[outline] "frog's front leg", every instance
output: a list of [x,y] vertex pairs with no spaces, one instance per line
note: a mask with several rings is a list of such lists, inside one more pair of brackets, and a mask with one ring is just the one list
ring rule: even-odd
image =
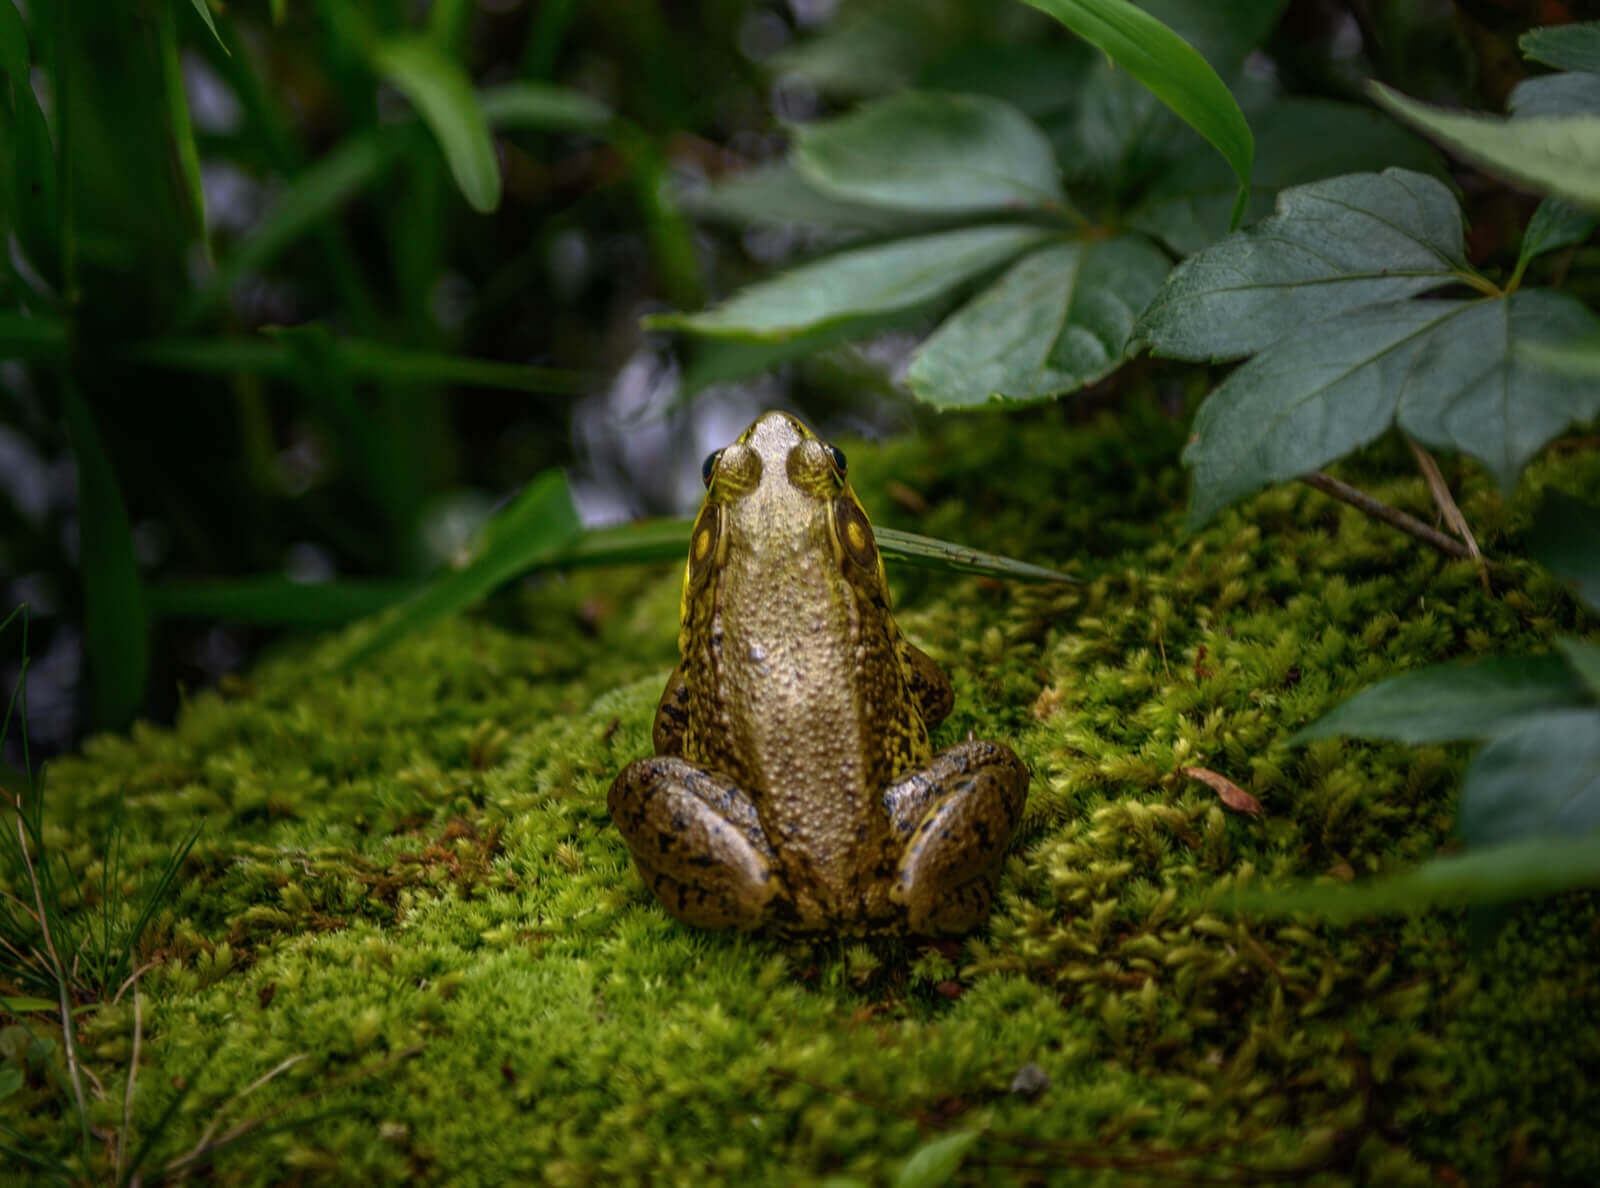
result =
[[789,902],[773,849],[760,828],[754,805],[744,791],[725,777],[670,754],[630,762],[611,783],[607,806],[649,888],[670,914],[686,924],[707,928],[754,929],[783,914]]
[[687,728],[689,713],[689,692],[681,661],[671,674],[659,702],[653,723],[652,740],[656,755],[682,755],[684,734]]
[[1029,779],[1028,771],[1009,746],[971,739],[938,752],[925,766],[906,773],[886,790],[883,797],[894,834],[903,845],[890,898],[905,908],[908,928],[915,933],[965,932],[986,918],[1007,847],[1021,815]]

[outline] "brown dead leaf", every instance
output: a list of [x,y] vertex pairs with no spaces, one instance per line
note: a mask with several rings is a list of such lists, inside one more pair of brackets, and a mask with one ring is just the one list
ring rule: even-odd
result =
[[1259,801],[1230,780],[1218,773],[1202,767],[1191,766],[1180,768],[1180,774],[1204,783],[1214,790],[1226,808],[1236,812],[1258,817],[1262,811]]

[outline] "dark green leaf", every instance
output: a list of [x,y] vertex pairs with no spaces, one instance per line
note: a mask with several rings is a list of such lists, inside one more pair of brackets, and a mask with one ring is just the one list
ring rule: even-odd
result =
[[783,161],[748,169],[701,190],[683,190],[678,197],[682,205],[697,216],[736,224],[779,225],[797,224],[845,233],[901,234],[916,224],[903,213],[857,203],[848,203],[820,194],[809,186],[790,162]]
[[692,394],[711,386],[765,372],[792,360],[818,356],[846,343],[910,324],[925,316],[929,307],[925,306],[890,314],[835,322],[818,331],[798,334],[778,341],[723,338],[696,339],[682,379],[685,393]]
[[314,627],[340,625],[381,610],[417,590],[416,582],[346,579],[321,583],[299,583],[276,574],[229,580],[166,583],[149,589],[150,611],[157,618],[198,618],[239,624]]
[[[0,1009],[15,1014],[35,1012],[57,1012],[60,1004],[55,1000],[33,997],[13,997],[0,997]],[[4,1096],[4,1092],[0,1090],[0,1096]]]
[[31,86],[26,81],[13,87],[15,152],[8,155],[15,171],[10,189],[18,206],[13,216],[19,241],[36,267],[54,259],[58,244],[58,172],[54,146],[48,125]]
[[1539,205],[1525,230],[1516,271],[1519,275],[1528,262],[1539,255],[1579,243],[1588,238],[1600,221],[1600,217],[1583,211],[1560,199],[1547,197]]
[[577,538],[579,526],[564,476],[554,469],[539,474],[513,502],[485,525],[477,552],[464,567],[448,571],[384,615],[337,658],[336,667],[348,667],[384,649],[401,638],[443,618],[474,605],[501,584],[560,555]]
[[1561,656],[1475,658],[1432,666],[1385,680],[1363,691],[1294,735],[1290,742],[1299,744],[1339,735],[1391,739],[1412,744],[1485,738],[1517,717],[1581,704],[1586,690]]
[[[209,260],[209,244],[206,238],[206,214],[198,151],[180,61],[176,14],[176,0],[165,0],[159,25],[159,38],[162,69],[162,87],[166,103],[170,137],[183,187],[184,211],[188,233],[200,240]],[[192,0],[195,6],[211,25],[211,14],[204,0]]]
[[1457,830],[1470,845],[1496,845],[1536,835],[1551,837],[1573,836],[1600,829],[1600,713],[1589,707],[1546,712],[1520,721],[1493,737],[1480,749],[1467,773],[1461,795]]
[[1552,27],[1536,28],[1524,33],[1519,39],[1518,45],[1527,57],[1559,69],[1600,73],[1600,22],[1584,22]]
[[1600,613],[1600,505],[1551,489],[1546,493],[1536,512],[1527,545],[1529,554],[1552,572],[1575,587],[1577,595],[1593,611]]
[[700,314],[655,316],[646,320],[646,326],[705,334],[778,340],[848,319],[910,310],[944,294],[1052,237],[1050,232],[1030,227],[988,226],[937,233],[835,254],[747,288],[723,304]]
[[1017,580],[1074,583],[1080,580],[1068,574],[974,549],[967,546],[883,527],[874,527],[874,535],[883,557],[922,568],[960,572]]
[[1166,256],[1140,238],[1125,237],[1107,241],[1052,245],[1027,256],[949,319],[917,350],[907,377],[917,397],[942,409],[981,404],[994,397],[1031,401],[1073,391],[1106,375],[1120,364],[1134,321],[1171,266]]
[[455,62],[446,57],[431,40],[416,35],[390,38],[373,47],[374,62],[381,75],[408,96],[439,143],[457,185],[469,204],[480,213],[490,213],[498,207],[501,194],[501,179],[495,150],[484,115],[466,72]]
[[1547,895],[1576,888],[1600,886],[1600,834],[1563,838],[1536,837],[1517,842],[1435,859],[1411,871],[1373,879],[1353,887],[1338,885],[1305,886],[1277,892],[1257,890],[1239,894],[1231,906],[1233,911],[1278,916],[1309,911],[1334,922],[1367,916],[1475,904],[1493,904]]
[[0,359],[60,359],[65,352],[67,340],[66,325],[60,319],[33,317],[20,312],[0,310]]
[[[0,1101],[9,1097],[22,1087],[25,1082],[25,1078],[21,1068],[10,1063],[0,1068]],[[13,1006],[14,1002],[37,1002],[46,1000],[27,999],[19,1000],[0,999],[0,1009],[16,1013],[25,1008]]]
[[1089,68],[1096,57],[1093,48],[1080,40],[1065,44],[991,43],[965,44],[921,73],[916,84],[919,89],[987,95],[1004,101],[1032,119],[1061,113],[1075,102],[1075,88],[1068,83]]
[[1524,118],[1600,114],[1600,74],[1572,73],[1542,76],[1523,80],[1513,90],[1508,100],[1508,109],[1514,116]]
[[1048,14],[1097,47],[1158,96],[1173,111],[1211,143],[1226,160],[1240,183],[1239,214],[1249,186],[1254,148],[1250,128],[1232,95],[1209,64],[1190,46],[1159,21],[1124,0],[1024,0]]
[[800,125],[794,131],[796,144],[790,159],[813,189],[835,199],[920,214],[954,215],[1055,208],[1063,198],[1051,143],[1028,118],[1003,101],[986,96],[906,91],[872,103],[841,119]]
[[1556,194],[1589,209],[1600,208],[1600,114],[1510,119],[1488,115],[1462,114],[1416,101],[1378,83],[1370,83],[1369,92],[1381,106],[1486,171],[1515,180],[1542,193]]
[[1179,265],[1144,314],[1137,331],[1155,354],[1188,359],[1232,359],[1256,352],[1307,325],[1345,310],[1415,294],[1459,280],[1470,268],[1465,258],[1460,207],[1451,192],[1434,177],[1392,168],[1380,174],[1351,174],[1285,190],[1278,197],[1276,214],[1255,227],[1236,233]]
[[216,27],[213,16],[206,0],[191,0],[192,7],[197,12],[216,41],[225,54],[231,53],[223,41]]
[[26,28],[20,13],[14,4],[7,4],[0,11],[0,72],[7,78],[23,86],[30,86],[31,54]]
[[981,1137],[981,1130],[963,1130],[944,1135],[923,1144],[906,1161],[895,1180],[895,1188],[939,1188],[949,1182],[959,1168],[971,1146]]
[[484,90],[478,97],[479,107],[489,124],[496,127],[591,131],[602,129],[610,123],[613,113],[606,105],[578,91],[545,83],[519,81]]
[[1522,290],[1506,298],[1474,301],[1404,301],[1350,310],[1286,336],[1234,372],[1201,406],[1184,459],[1196,469],[1189,523],[1200,524],[1223,507],[1268,484],[1303,475],[1378,437],[1393,423],[1429,446],[1460,450],[1482,460],[1505,489],[1510,491],[1524,463],[1555,434],[1600,412],[1600,386],[1547,370],[1525,357],[1521,343],[1600,336],[1600,321],[1572,297],[1547,290]]
[[1558,637],[1553,641],[1556,647],[1583,681],[1592,697],[1600,698],[1600,644],[1571,637]]
[[1250,52],[1258,47],[1275,26],[1287,4],[1287,0],[1230,0],[1227,4],[1192,0],[1139,0],[1139,7],[1164,23],[1202,54],[1223,79],[1232,77]]
[[[1273,212],[1275,199],[1286,187],[1321,181],[1350,173],[1369,173],[1399,167],[1449,180],[1445,159],[1431,144],[1369,107],[1320,99],[1284,98],[1251,113],[1256,142],[1256,158],[1245,221],[1250,224]],[[1154,235],[1182,256],[1205,249],[1227,233],[1237,185],[1225,164],[1207,146],[1196,144],[1160,170],[1127,218],[1130,225]]]
[[128,516],[119,485],[89,409],[75,383],[64,384],[66,421],[75,456],[78,486],[79,541],[84,589],[85,649],[91,684],[91,702],[97,724],[118,728],[130,720],[143,701],[148,664],[147,628],[141,583],[136,565]]

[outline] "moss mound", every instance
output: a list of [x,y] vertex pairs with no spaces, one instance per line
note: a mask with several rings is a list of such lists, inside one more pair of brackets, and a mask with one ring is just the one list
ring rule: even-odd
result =
[[[198,817],[205,824],[172,900],[145,935],[132,1147],[150,1138],[145,1175],[245,1122],[256,1126],[202,1160],[219,1182],[795,1183],[838,1174],[887,1183],[910,1153],[943,1130],[983,1129],[957,1176],[964,1182],[1588,1183],[1600,1175],[1597,899],[1576,894],[1513,911],[1495,933],[1459,912],[1355,923],[1228,918],[1216,902],[1238,884],[1362,876],[1420,861],[1448,841],[1466,749],[1334,741],[1290,748],[1292,732],[1377,677],[1457,655],[1545,650],[1551,633],[1584,630],[1572,601],[1533,566],[1511,561],[1489,597],[1471,565],[1452,563],[1302,486],[1283,487],[1182,537],[1181,427],[1153,409],[1095,426],[1067,426],[1055,410],[940,424],[922,441],[850,449],[859,491],[878,520],[1083,572],[1078,588],[1028,587],[901,570],[901,624],[953,674],[958,704],[935,744],[974,734],[1009,739],[1035,773],[1025,820],[990,927],[963,942],[794,944],[685,930],[649,900],[604,812],[604,789],[621,764],[647,751],[650,715],[674,656],[677,571],[594,574],[515,593],[339,677],[326,674],[318,646],[298,649],[187,705],[176,727],[100,738],[47,773],[49,841],[82,874],[91,912],[110,822],[120,810],[131,887]],[[1511,558],[1538,489],[1600,487],[1600,461],[1559,454],[1536,464],[1508,504],[1466,463],[1452,477],[1488,551]],[[95,1124],[121,1129],[135,1017],[132,991],[81,1015]],[[25,1083],[0,1102],[0,1122],[47,1145],[75,1138],[66,1089],[48,1078],[11,1029],[3,1050]],[[1351,463],[1354,477],[1387,501],[1430,516],[1424,484],[1382,450]],[[1260,818],[1230,812],[1185,766],[1218,771],[1260,800]]]

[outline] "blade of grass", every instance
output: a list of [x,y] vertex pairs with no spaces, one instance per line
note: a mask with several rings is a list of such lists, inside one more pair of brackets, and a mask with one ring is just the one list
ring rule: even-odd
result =
[[206,0],[191,0],[192,7],[199,15],[224,53],[230,53],[218,30]]
[[[201,242],[208,262],[211,258],[198,150],[180,63],[176,8],[178,0],[166,0],[160,6],[158,33],[162,72],[162,84],[167,110],[172,148],[176,155],[178,172],[182,179],[189,230]],[[213,35],[217,35],[205,0],[192,0],[195,7],[203,15]]]
[[404,36],[384,40],[371,47],[373,64],[381,76],[407,95],[435,136],[461,192],[471,206],[480,213],[490,213],[498,207],[501,195],[501,177],[493,142],[467,73],[455,62],[444,56],[433,42],[424,37]]
[[314,584],[299,583],[275,573],[257,577],[214,581],[173,582],[151,587],[149,595],[151,613],[158,618],[187,618],[212,619],[244,625],[317,627],[338,626],[378,612],[417,590],[417,583],[407,581],[346,579]]
[[1076,583],[1081,580],[1068,574],[946,541],[878,526],[874,531],[882,555],[917,567],[952,571],[1019,580]]

